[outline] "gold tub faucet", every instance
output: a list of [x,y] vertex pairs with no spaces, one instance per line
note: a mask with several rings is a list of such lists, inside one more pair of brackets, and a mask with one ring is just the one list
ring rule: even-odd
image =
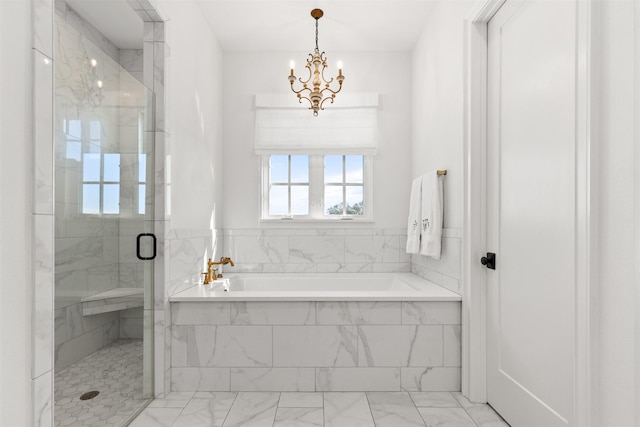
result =
[[228,257],[221,257],[220,261],[213,262],[211,258],[208,259],[207,266],[207,272],[202,273],[205,277],[202,284],[208,284],[219,278],[221,278],[224,276],[220,273],[218,273],[218,269],[213,268],[214,265],[223,265],[230,264],[233,268],[234,262]]

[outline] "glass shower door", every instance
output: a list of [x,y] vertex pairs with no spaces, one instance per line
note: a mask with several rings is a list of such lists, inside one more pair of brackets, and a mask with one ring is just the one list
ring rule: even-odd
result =
[[56,15],[55,81],[56,207],[55,257],[56,348],[55,353],[55,424],[64,426],[72,419],[91,412],[90,425],[123,425],[153,397],[153,365],[154,213],[154,94],[134,77],[62,19]]

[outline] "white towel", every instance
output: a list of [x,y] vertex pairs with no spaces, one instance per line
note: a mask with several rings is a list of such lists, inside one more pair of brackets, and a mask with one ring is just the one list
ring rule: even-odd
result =
[[420,254],[433,257],[435,259],[440,259],[441,253],[441,244],[443,220],[443,188],[442,179],[437,175],[437,169],[426,174],[422,178],[421,201],[421,247]]
[[413,254],[418,254],[420,247],[420,234],[421,212],[421,196],[422,176],[413,180],[411,188],[408,222],[407,238],[406,253]]

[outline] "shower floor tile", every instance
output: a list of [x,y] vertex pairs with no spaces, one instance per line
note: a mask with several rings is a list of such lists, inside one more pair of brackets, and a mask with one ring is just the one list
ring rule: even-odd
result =
[[[87,426],[120,427],[146,402],[142,395],[143,351],[142,340],[119,340],[114,343],[92,354],[55,374],[54,409],[55,426],[65,426],[82,427]],[[93,390],[101,392],[98,396],[89,400],[79,400],[82,394]]]

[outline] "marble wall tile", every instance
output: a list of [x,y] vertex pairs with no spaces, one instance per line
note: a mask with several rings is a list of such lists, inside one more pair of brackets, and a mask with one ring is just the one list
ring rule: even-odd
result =
[[172,316],[173,325],[230,325],[230,305],[234,303],[224,302],[201,302],[189,302],[187,303],[175,303],[171,304]]
[[358,367],[356,368],[316,368],[316,391],[400,391],[400,368],[376,368]]
[[324,427],[375,427],[375,425],[365,393],[324,393]]
[[104,242],[102,238],[98,237],[80,237],[78,238],[60,238],[56,239],[56,246],[55,269],[56,273],[62,273],[77,270],[86,269],[102,265],[103,259],[103,248]]
[[373,326],[358,326],[358,366],[385,366],[389,367],[406,366],[443,366],[443,331],[442,326],[377,325]]
[[66,310],[65,308],[55,309],[54,320],[55,330],[54,334],[55,338],[55,344],[56,346],[62,343],[67,340],[67,335]]
[[187,347],[188,366],[246,367],[272,366],[272,348],[271,327],[267,326],[190,326],[188,330]]
[[400,261],[400,253],[399,236],[347,236],[345,239],[345,262],[361,262],[376,263],[389,262],[396,263]]
[[[153,343],[154,347],[153,356],[153,364],[154,370],[153,374],[154,382],[154,396],[164,397],[164,381],[163,381],[167,363],[170,367],[171,349],[171,338],[170,329],[167,330],[165,326],[165,314],[164,310],[153,309],[154,320],[153,335]],[[167,355],[167,348],[169,352]]]
[[53,366],[54,332],[54,244],[54,217],[50,215],[33,215],[33,222],[34,233],[33,238],[33,262],[34,266],[33,277],[34,284],[33,299],[33,322],[32,326],[34,358],[32,368],[32,374],[33,378],[39,377],[46,372],[51,370]]
[[[369,273],[373,272],[373,265],[369,263],[322,263],[316,265],[318,274],[319,273]],[[314,265],[316,264],[308,264],[310,265]]]
[[131,318],[121,318],[119,322],[120,327],[119,332],[120,338],[127,339],[143,339],[143,330],[144,326],[142,318],[135,319]]
[[231,324],[238,325],[311,325],[315,324],[316,312],[316,306],[314,302],[231,302]]
[[289,239],[289,258],[291,262],[300,263],[338,263],[345,262],[345,241],[344,237],[320,236],[291,236]]
[[55,348],[55,370],[60,370],[65,368],[103,347],[104,343],[104,332],[102,328],[96,328],[96,329],[72,339],[71,339]]
[[53,427],[53,371],[49,370],[33,380],[33,426],[38,427]]
[[[34,213],[54,215],[54,153],[53,130],[53,65],[52,56],[46,56],[37,50],[33,50],[34,78],[34,119],[33,134],[35,147],[34,152],[34,185],[33,202]],[[34,2],[33,15],[35,20],[41,12],[40,8],[52,10],[52,0],[39,0]],[[48,36],[48,42],[51,43],[52,31]],[[50,25],[47,31],[51,31]],[[34,42],[38,43],[37,37]],[[35,36],[38,37],[37,30]]]
[[443,341],[444,351],[443,362],[444,366],[454,366],[456,367],[461,366],[461,329],[460,325],[443,325],[444,339],[444,343]]
[[277,236],[259,236],[227,236],[225,239],[226,248],[225,253],[230,254],[229,256],[240,263],[278,263],[280,264],[289,262],[289,243],[288,238]]
[[423,302],[402,302],[402,324],[461,324],[461,302]]
[[224,424],[227,427],[272,427],[274,422],[279,397],[279,393],[255,392],[251,393],[239,392],[235,401],[228,414]]
[[171,328],[171,367],[184,367],[188,366],[188,361],[187,357],[188,351],[188,346],[189,326],[175,326]]
[[373,324],[392,325],[401,323],[401,302],[388,301],[374,302],[360,302],[316,301],[317,319],[318,324],[336,324],[346,325]]
[[143,71],[143,49],[118,49],[118,62],[123,68],[129,72],[133,72],[137,71],[139,72]]
[[230,385],[231,391],[305,391],[307,392],[315,390],[315,368],[231,368],[230,373]]
[[374,263],[372,266],[372,273],[392,273],[396,272],[399,273],[406,272],[410,272],[411,267],[409,263]]
[[401,369],[401,382],[402,390],[407,391],[460,391],[461,386],[460,371],[460,367],[433,367],[419,368],[407,367]]
[[438,260],[420,255],[416,255],[412,256],[413,262],[420,266],[430,269],[454,278],[461,279],[462,241],[460,238],[452,238],[444,237],[442,240],[442,251],[441,258]]
[[171,391],[229,391],[229,368],[183,367],[175,367],[170,370],[171,374]]
[[53,29],[54,1],[52,0],[38,0],[33,3],[32,16],[33,40],[33,47],[41,52],[50,58],[53,58]]
[[165,62],[170,56],[170,48],[168,44],[157,41],[153,43],[154,47],[153,56],[153,89],[155,96],[155,131],[161,131],[170,132],[169,123],[165,118],[169,116],[170,104],[165,102]]
[[352,326],[273,326],[273,366],[286,367],[320,367],[343,366],[356,366],[357,360],[356,328]]
[[377,427],[424,427],[424,423],[420,415],[409,394],[402,392],[369,392],[367,396],[374,420]]

